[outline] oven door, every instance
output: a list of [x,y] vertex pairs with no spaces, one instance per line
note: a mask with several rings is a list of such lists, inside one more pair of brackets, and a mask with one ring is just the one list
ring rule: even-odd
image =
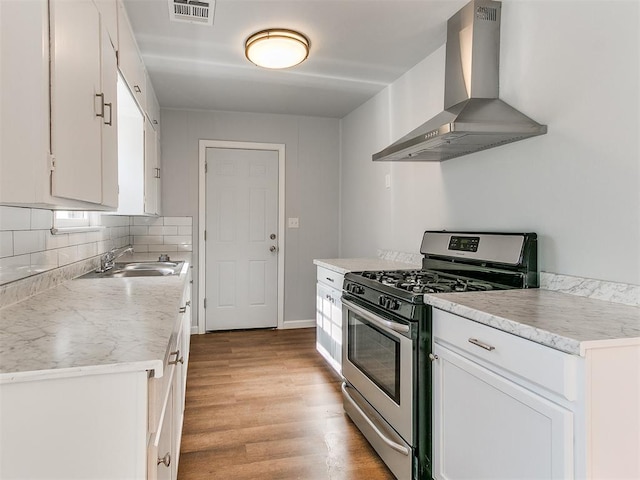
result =
[[413,387],[415,326],[410,322],[397,321],[390,316],[382,318],[383,312],[354,303],[352,297],[345,296],[343,300],[343,377],[380,415],[409,445],[414,446],[414,392]]

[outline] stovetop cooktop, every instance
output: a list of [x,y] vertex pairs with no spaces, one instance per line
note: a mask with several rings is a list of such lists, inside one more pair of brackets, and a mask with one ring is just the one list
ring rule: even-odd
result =
[[468,291],[485,291],[492,290],[496,287],[488,282],[466,278],[446,276],[444,274],[426,270],[399,270],[395,271],[371,271],[358,273],[354,273],[374,282],[378,282],[384,285],[394,287],[400,291],[404,291],[418,294],[431,293],[461,292]]

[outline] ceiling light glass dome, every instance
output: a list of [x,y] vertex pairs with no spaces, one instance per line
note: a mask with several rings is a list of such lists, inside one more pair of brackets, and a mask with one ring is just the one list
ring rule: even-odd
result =
[[299,64],[307,58],[309,54],[310,43],[306,36],[296,31],[285,29],[274,29],[262,30],[250,36],[245,43],[245,56],[253,63],[264,68],[277,69],[288,68]]

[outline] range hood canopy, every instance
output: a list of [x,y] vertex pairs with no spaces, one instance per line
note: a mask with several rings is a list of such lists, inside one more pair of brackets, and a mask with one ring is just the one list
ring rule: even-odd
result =
[[539,124],[498,98],[499,88],[499,63],[501,2],[488,0],[474,0],[449,19],[447,27],[445,78],[445,110],[380,152],[373,155],[373,161],[441,161],[547,133],[547,126]]

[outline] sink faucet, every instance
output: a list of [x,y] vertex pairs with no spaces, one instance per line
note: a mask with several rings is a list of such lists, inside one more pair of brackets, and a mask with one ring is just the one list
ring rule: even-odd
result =
[[133,252],[133,247],[129,245],[130,246],[123,247],[119,249],[115,247],[110,250],[102,255],[100,259],[100,267],[98,272],[104,272],[109,270],[113,268],[115,264],[115,260],[123,255],[128,252]]

